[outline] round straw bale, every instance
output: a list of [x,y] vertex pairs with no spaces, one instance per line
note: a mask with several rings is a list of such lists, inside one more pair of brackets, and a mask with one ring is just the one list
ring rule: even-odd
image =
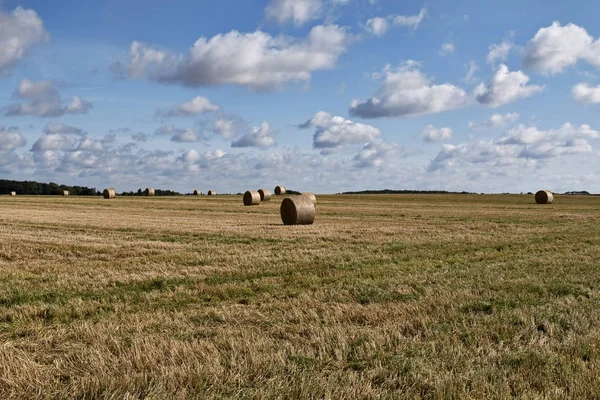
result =
[[535,200],[537,204],[552,204],[554,201],[554,197],[552,193],[548,190],[539,190],[535,195]]
[[246,206],[259,205],[261,201],[261,197],[258,191],[246,191],[243,197],[243,204]]
[[281,186],[276,186],[274,191],[275,195],[285,195],[286,191],[285,187]]
[[10,196],[15,197],[16,196],[16,192],[15,191],[11,191],[10,194]]
[[315,206],[316,206],[317,202],[316,196],[311,192],[303,192],[302,195],[309,197]]
[[65,190],[63,192],[63,196],[69,196],[70,195],[69,191]]
[[207,193],[208,196],[216,196],[217,192],[216,194],[216,191],[212,190],[209,190]]
[[104,188],[103,195],[104,199],[115,199],[116,195],[116,192],[114,188],[106,188],[105,190]]
[[271,193],[269,190],[265,189],[259,189],[258,192],[260,196],[260,200],[263,201],[270,201],[271,197]]
[[299,195],[287,197],[281,202],[280,212],[282,220],[285,225],[306,225],[313,224],[315,217],[315,207],[312,201],[308,196]]
[[155,190],[152,188],[146,188],[144,192],[144,196],[155,196]]
[[202,195],[201,194],[201,191],[197,189],[193,191],[193,195],[198,196]]

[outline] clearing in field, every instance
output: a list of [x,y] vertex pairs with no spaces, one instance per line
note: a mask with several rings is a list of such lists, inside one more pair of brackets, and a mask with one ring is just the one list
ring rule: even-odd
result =
[[536,205],[532,196],[424,195],[319,196],[315,225],[283,226],[278,212],[282,196],[256,207],[244,207],[240,196],[118,198],[110,201],[97,197],[1,197],[0,205],[0,398],[286,398],[504,398],[518,395],[527,398],[600,398],[600,200],[596,197],[558,196],[554,205]]

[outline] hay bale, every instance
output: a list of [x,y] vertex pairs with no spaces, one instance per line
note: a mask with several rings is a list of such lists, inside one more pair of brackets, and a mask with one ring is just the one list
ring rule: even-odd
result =
[[296,196],[291,196],[284,199],[281,204],[280,211],[282,220],[285,225],[306,225],[313,224],[315,217],[315,207],[310,197],[301,195]]
[[217,192],[216,194],[216,191],[212,190],[209,190],[207,193],[208,196],[216,196]]
[[271,193],[269,190],[265,189],[259,189],[258,192],[260,196],[260,200],[263,201],[270,201],[271,197]]
[[539,190],[535,195],[535,200],[537,204],[552,204],[554,201],[554,197],[552,193],[548,190]]
[[146,188],[144,192],[144,196],[155,196],[155,190],[152,188]]
[[104,199],[115,199],[116,197],[116,192],[114,188],[106,188],[105,190],[104,188],[103,195]]
[[70,192],[66,190],[63,191],[63,196],[69,196],[70,194]]
[[274,191],[275,195],[285,195],[286,191],[285,187],[281,186],[276,186]]
[[15,191],[11,191],[10,194],[10,196],[15,197],[16,196],[16,192]]
[[193,195],[198,196],[202,195],[201,194],[201,191],[196,189],[196,190],[193,191]]
[[261,201],[261,197],[258,191],[246,191],[243,197],[243,204],[246,206],[259,205]]
[[302,195],[305,196],[309,197],[315,206],[316,206],[317,202],[316,196],[311,192],[303,192]]

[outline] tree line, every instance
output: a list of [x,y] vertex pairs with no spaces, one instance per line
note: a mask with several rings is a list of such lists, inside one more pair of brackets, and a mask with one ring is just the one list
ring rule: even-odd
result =
[[8,194],[13,191],[21,195],[62,195],[65,190],[69,191],[70,195],[99,195],[102,194],[95,189],[81,186],[74,186],[60,185],[53,182],[47,183],[41,183],[33,181],[0,180],[0,194]]

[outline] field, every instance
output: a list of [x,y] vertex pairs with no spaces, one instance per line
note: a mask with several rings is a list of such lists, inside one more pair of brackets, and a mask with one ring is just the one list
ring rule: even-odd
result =
[[90,197],[1,197],[0,206],[0,398],[162,399],[195,398],[511,398],[600,398],[600,197],[559,196],[554,205],[536,206],[531,195],[340,195],[318,197],[317,219],[313,226],[282,226],[279,214],[280,197],[256,207],[242,207],[241,196],[126,198],[112,200]]

